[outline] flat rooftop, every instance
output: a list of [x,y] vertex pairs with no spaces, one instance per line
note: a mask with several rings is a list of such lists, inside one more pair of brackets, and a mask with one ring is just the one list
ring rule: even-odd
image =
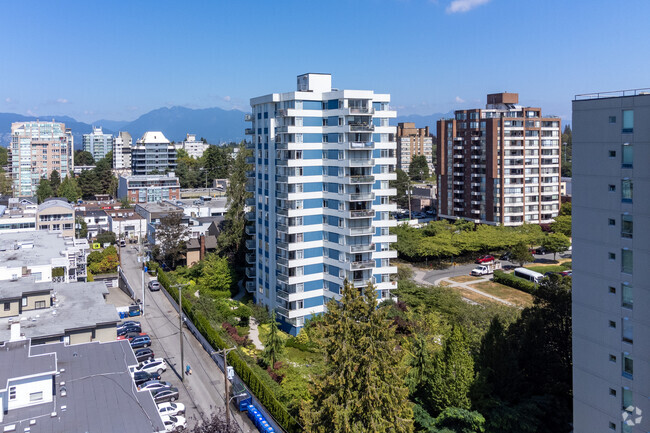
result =
[[6,389],[8,380],[14,378],[29,376],[37,372],[56,372],[56,358],[54,354],[41,355],[37,356],[30,356],[30,344],[29,340],[19,340],[21,341],[8,342],[0,346],[0,390]]
[[[0,268],[40,265],[51,264],[53,259],[65,259],[61,252],[74,245],[72,239],[66,239],[59,233],[43,231],[35,231],[12,233],[4,233],[0,234]],[[33,245],[33,247],[20,247],[20,245]]]
[[214,198],[214,196],[211,200],[203,202],[199,204],[194,202],[201,199],[182,199],[174,201],[178,206],[187,207],[193,207],[200,206],[198,207],[217,208],[227,208],[227,197],[222,197]]
[[69,330],[92,327],[99,325],[115,324],[120,320],[115,306],[106,303],[104,296],[108,294],[108,290],[103,282],[45,283],[37,283],[24,279],[17,281],[0,281],[0,292],[11,292],[15,293],[50,289],[55,300],[52,307],[43,309],[25,311],[18,316],[9,317],[0,319],[0,342],[9,340],[11,335],[9,323],[19,320],[21,333],[27,338],[34,339],[38,338],[62,336]]
[[[129,366],[138,364],[127,340],[104,343],[95,342],[68,346],[61,343],[31,346],[30,357],[55,353],[58,373],[55,377],[57,395],[52,402],[9,411],[0,424],[0,427],[16,424],[16,432],[22,432],[29,428],[30,433],[57,433],[80,432],[107,433],[142,432],[163,432],[165,429],[150,392],[137,390],[128,370]],[[0,376],[3,370],[10,370],[13,377],[13,365],[6,362],[2,357],[5,353],[0,345]],[[60,396],[61,382],[65,382],[66,396]],[[31,420],[36,420],[35,424],[29,425]],[[36,369],[33,374],[41,372]]]
[[137,210],[138,207],[146,211],[151,213],[168,212],[182,212],[181,208],[173,204],[166,202],[153,202],[149,203],[143,203],[135,205]]
[[612,91],[581,94],[575,95],[574,100],[582,100],[597,99],[614,98],[634,96],[639,96],[650,95],[650,88],[638,88],[636,89],[632,89]]

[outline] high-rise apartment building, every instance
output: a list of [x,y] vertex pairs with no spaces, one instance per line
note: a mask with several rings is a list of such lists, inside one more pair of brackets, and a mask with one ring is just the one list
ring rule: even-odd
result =
[[13,195],[17,197],[33,197],[42,178],[48,178],[55,169],[63,179],[73,168],[73,137],[70,129],[66,129],[64,123],[54,122],[36,121],[12,123],[11,132],[11,145],[9,149],[9,164],[11,168]]
[[410,165],[413,156],[420,155],[425,155],[430,173],[432,176],[435,168],[433,162],[433,138],[429,131],[429,127],[421,128],[416,128],[414,123],[407,122],[403,123],[398,123],[396,139],[397,147],[397,166],[408,174]]
[[121,174],[127,175],[131,173],[131,160],[132,138],[128,132],[122,131],[115,137],[113,151],[113,168]]
[[109,152],[113,151],[114,143],[114,139],[113,135],[103,133],[102,128],[93,126],[93,132],[89,134],[83,134],[82,138],[83,144],[83,150],[90,153],[96,162],[104,158]]
[[650,175],[645,164],[650,158],[650,93],[638,91],[577,95],[573,103],[573,151],[572,208],[573,228],[572,289],[574,433],[606,432],[610,431],[642,433],[650,431],[650,304],[650,283],[644,269],[650,261]]
[[437,153],[436,172],[438,176],[438,214],[441,218],[452,219],[461,218],[479,223],[498,224],[514,226],[524,223],[550,223],[558,215],[560,203],[560,148],[561,130],[560,119],[556,117],[542,117],[541,109],[518,105],[518,94],[513,93],[488,94],[486,109],[456,110],[454,119],[437,121]]
[[174,171],[176,167],[176,150],[173,144],[159,131],[148,131],[141,137],[131,149],[132,175],[147,175],[153,173],[164,174],[170,171]]
[[358,287],[364,287],[370,282],[374,283],[380,300],[387,299],[397,283],[390,278],[397,270],[389,261],[397,255],[389,246],[397,238],[388,231],[397,221],[389,219],[389,212],[397,209],[389,200],[396,190],[389,188],[389,181],[395,178],[395,127],[389,126],[389,119],[397,116],[389,107],[390,95],[360,90],[339,90],[331,88],[331,74],[305,74],[297,77],[297,91],[271,94],[251,99],[252,113],[246,117],[253,125],[245,131],[252,136],[250,147],[253,153],[248,190],[255,194],[248,204],[255,208],[246,218],[254,223],[246,229],[254,238],[246,242],[251,251],[246,259],[249,264],[247,289],[255,293],[256,302],[275,310],[284,329],[295,335],[309,318],[324,311],[326,302],[332,298],[339,298],[345,280]]

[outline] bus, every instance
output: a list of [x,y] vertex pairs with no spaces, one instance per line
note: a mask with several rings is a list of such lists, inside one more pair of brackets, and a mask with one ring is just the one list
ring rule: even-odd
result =
[[519,267],[514,270],[514,276],[533,282],[537,284],[544,278],[544,275],[540,273],[527,269],[528,268]]

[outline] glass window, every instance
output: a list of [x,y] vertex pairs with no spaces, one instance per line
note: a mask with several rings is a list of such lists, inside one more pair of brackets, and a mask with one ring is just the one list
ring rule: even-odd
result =
[[608,189],[610,192],[614,192],[616,189],[615,190],[615,185],[611,184],[609,184]]
[[608,219],[608,224],[611,226],[615,226],[615,219],[610,219],[612,218]]
[[622,364],[623,372],[623,376],[628,377],[626,378],[632,379],[633,377],[633,361],[629,353],[626,352],[622,354],[623,360]]
[[633,400],[632,391],[628,388],[623,386],[622,391],[622,409],[627,410],[632,406],[633,408]]
[[621,194],[622,192],[622,201],[628,202],[632,202],[633,196],[633,183],[631,179],[622,179],[622,189]]
[[633,236],[633,216],[631,215],[625,215],[625,214],[621,216],[621,236],[625,238],[632,238]]
[[633,274],[633,251],[628,249],[624,249],[620,252],[622,253],[621,260],[621,272],[629,274]]
[[627,342],[625,343],[633,344],[633,326],[632,321],[628,319],[630,318],[624,317],[622,320],[622,327],[623,325],[622,334],[622,341]]
[[609,116],[609,123],[616,123],[616,116]]
[[43,399],[43,392],[41,391],[38,392],[30,393],[30,402],[32,402],[39,401]]
[[13,386],[9,388],[9,400],[13,400],[16,399],[16,388],[17,387]]
[[624,143],[622,147],[622,167],[627,168],[629,168],[633,167],[633,148],[632,144],[628,143]]
[[609,157],[611,158],[615,158],[616,156],[616,151],[611,151],[610,149],[609,153]]
[[622,307],[630,309],[634,308],[633,307],[633,287],[627,283],[623,283],[621,287],[622,289],[621,296],[622,294]]
[[623,110],[622,114],[623,118],[622,132],[625,133],[631,133],[633,132],[634,124],[634,111],[632,110]]

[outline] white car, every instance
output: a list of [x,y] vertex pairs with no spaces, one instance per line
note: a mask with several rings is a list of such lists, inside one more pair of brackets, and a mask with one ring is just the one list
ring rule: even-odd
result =
[[166,415],[170,415],[168,416],[183,414],[185,413],[185,406],[181,403],[177,403],[167,402],[158,404],[158,410],[161,416]]
[[145,371],[151,373],[156,373],[160,374],[165,371],[166,371],[167,367],[165,360],[162,358],[155,358],[144,362],[139,366],[135,368],[135,371]]
[[153,391],[165,388],[170,388],[172,385],[168,382],[155,380],[151,380],[151,381],[145,383],[139,386],[138,389],[139,391],[150,390],[148,391]]
[[172,431],[179,427],[186,427],[186,419],[182,416],[164,415],[161,417],[165,427],[166,431]]

